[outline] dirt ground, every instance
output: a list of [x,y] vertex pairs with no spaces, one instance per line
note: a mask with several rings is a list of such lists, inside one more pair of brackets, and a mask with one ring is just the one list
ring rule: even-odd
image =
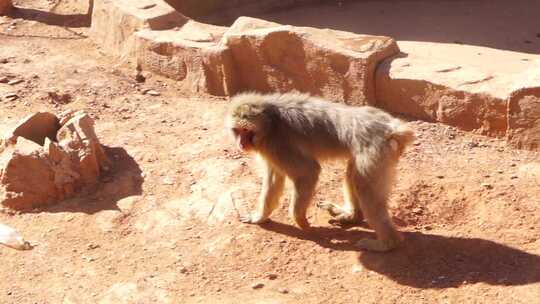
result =
[[[360,252],[353,246],[356,239],[374,236],[368,227],[339,228],[328,224],[329,216],[316,208],[310,210],[310,220],[317,229],[309,235],[296,228],[287,214],[288,198],[273,217],[274,221],[262,226],[243,225],[238,222],[238,215],[254,207],[260,184],[257,168],[249,156],[238,153],[222,129],[226,99],[187,95],[175,89],[174,81],[148,75],[145,83],[136,82],[133,71],[120,66],[87,39],[89,19],[84,14],[87,8],[74,0],[56,1],[14,1],[28,8],[0,18],[0,76],[23,81],[12,85],[0,83],[0,130],[4,131],[22,117],[37,110],[58,112],[68,109],[84,109],[96,119],[96,131],[115,165],[111,173],[103,177],[97,190],[31,213],[0,212],[0,222],[16,228],[37,247],[23,252],[0,246],[0,303],[435,303],[540,303],[540,154],[506,148],[504,141],[462,132],[443,125],[411,121],[420,138],[400,163],[399,178],[391,203],[394,219],[405,235],[406,243],[401,249],[385,254]],[[343,166],[337,162],[325,166],[316,200],[340,201]],[[68,93],[72,99],[54,100],[48,92]],[[158,91],[159,96],[144,94],[146,88]],[[4,97],[9,93],[17,93],[17,100]]]

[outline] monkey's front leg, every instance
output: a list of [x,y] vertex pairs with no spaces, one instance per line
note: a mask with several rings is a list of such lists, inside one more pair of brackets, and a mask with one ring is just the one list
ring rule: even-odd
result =
[[314,173],[313,175],[300,178],[294,181],[294,193],[291,208],[292,206],[291,212],[294,219],[297,225],[303,230],[310,230],[310,225],[307,219],[307,210],[312,199],[317,181],[318,175]]
[[240,221],[244,223],[259,224],[266,221],[279,204],[279,200],[283,192],[285,180],[285,176],[277,172],[268,164],[266,164],[265,172],[261,192],[260,194],[258,210],[247,215],[240,215]]

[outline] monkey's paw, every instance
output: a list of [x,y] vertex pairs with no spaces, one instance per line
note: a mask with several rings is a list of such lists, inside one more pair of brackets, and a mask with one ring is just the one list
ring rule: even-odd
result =
[[391,241],[384,241],[373,239],[361,239],[360,241],[356,242],[356,245],[359,249],[364,250],[378,252],[386,252],[394,249],[398,246],[397,242]]
[[316,205],[320,209],[328,211],[328,212],[331,216],[335,217],[341,214],[342,213],[341,208],[332,203],[323,201],[319,201]]
[[240,215],[239,218],[240,222],[248,224],[260,224],[265,222],[269,219],[265,218],[263,218],[260,216],[253,214],[248,214],[244,215]]
[[328,221],[331,225],[340,226],[353,226],[362,224],[364,222],[363,218],[358,217],[353,214],[341,214],[341,215],[335,217],[335,218],[331,219]]

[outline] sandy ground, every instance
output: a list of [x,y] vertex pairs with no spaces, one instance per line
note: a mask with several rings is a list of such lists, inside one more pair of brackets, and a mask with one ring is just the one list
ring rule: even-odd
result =
[[[67,109],[85,109],[96,119],[97,132],[115,165],[110,175],[103,176],[97,191],[30,213],[0,213],[0,222],[15,227],[37,247],[23,252],[0,247],[0,303],[540,303],[540,165],[539,154],[508,149],[503,141],[465,133],[442,125],[411,121],[420,138],[401,161],[399,179],[390,205],[395,220],[407,239],[404,248],[385,254],[359,252],[353,245],[358,238],[374,236],[369,227],[338,228],[328,224],[329,216],[313,207],[308,215],[317,231],[307,234],[294,227],[287,215],[287,197],[269,224],[260,227],[240,224],[237,215],[254,207],[260,184],[257,167],[251,157],[238,153],[222,131],[223,114],[227,103],[224,99],[188,95],[176,90],[173,81],[149,75],[145,83],[136,83],[133,72],[117,65],[86,38],[88,21],[77,1],[67,1],[55,7],[55,14],[30,10],[18,11],[22,18],[0,17],[0,76],[24,80],[14,85],[0,83],[0,127],[4,131],[27,113],[43,110],[58,112]],[[421,2],[435,11],[448,32],[453,28],[451,2],[437,1],[442,8],[422,1],[403,1],[402,15],[426,25],[408,33],[435,42],[459,39],[442,34],[429,36],[430,23],[427,17],[412,18]],[[336,163],[325,165],[316,200],[341,201],[342,164]],[[485,39],[480,45],[521,52],[514,56],[529,56],[538,42],[517,45],[480,30],[468,35]],[[18,1],[35,10],[50,10],[55,3],[42,1]],[[64,104],[48,98],[50,90],[72,95],[72,101]],[[520,41],[538,29],[523,25],[528,30],[506,36]],[[379,3],[381,12],[391,11],[392,3],[365,2],[373,11]],[[324,22],[338,24],[344,20],[328,14]],[[347,29],[372,34],[394,34],[390,32],[363,31],[361,27]],[[525,22],[526,18],[506,18],[500,23]],[[160,96],[143,95],[145,88],[159,91]],[[14,102],[3,97],[10,92],[20,96]],[[386,16],[379,29],[392,21]],[[472,8],[486,2],[473,0]],[[335,7],[350,15],[353,11]],[[263,288],[252,288],[260,282]]]

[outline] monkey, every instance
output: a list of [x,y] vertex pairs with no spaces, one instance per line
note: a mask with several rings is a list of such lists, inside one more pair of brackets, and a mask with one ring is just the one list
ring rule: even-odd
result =
[[310,230],[310,225],[306,216],[309,204],[313,198],[321,169],[320,162],[331,159],[344,159],[347,163],[344,182],[345,205],[341,206],[330,203],[319,203],[318,207],[330,213],[338,223],[346,224],[363,222],[364,217],[376,233],[377,239],[362,239],[354,243],[359,249],[382,252],[394,249],[403,241],[403,237],[394,226],[388,212],[387,202],[395,178],[398,161],[405,148],[415,140],[415,133],[406,123],[382,110],[371,106],[351,106],[296,92],[262,94],[254,92],[244,92],[232,97],[226,115],[226,126],[241,151],[256,153],[262,159],[264,167],[263,181],[257,210],[249,214],[240,216],[240,221],[245,223],[260,224],[268,220],[271,214],[277,207],[284,188],[286,178],[292,181],[293,189],[290,212],[296,223],[302,230]]

